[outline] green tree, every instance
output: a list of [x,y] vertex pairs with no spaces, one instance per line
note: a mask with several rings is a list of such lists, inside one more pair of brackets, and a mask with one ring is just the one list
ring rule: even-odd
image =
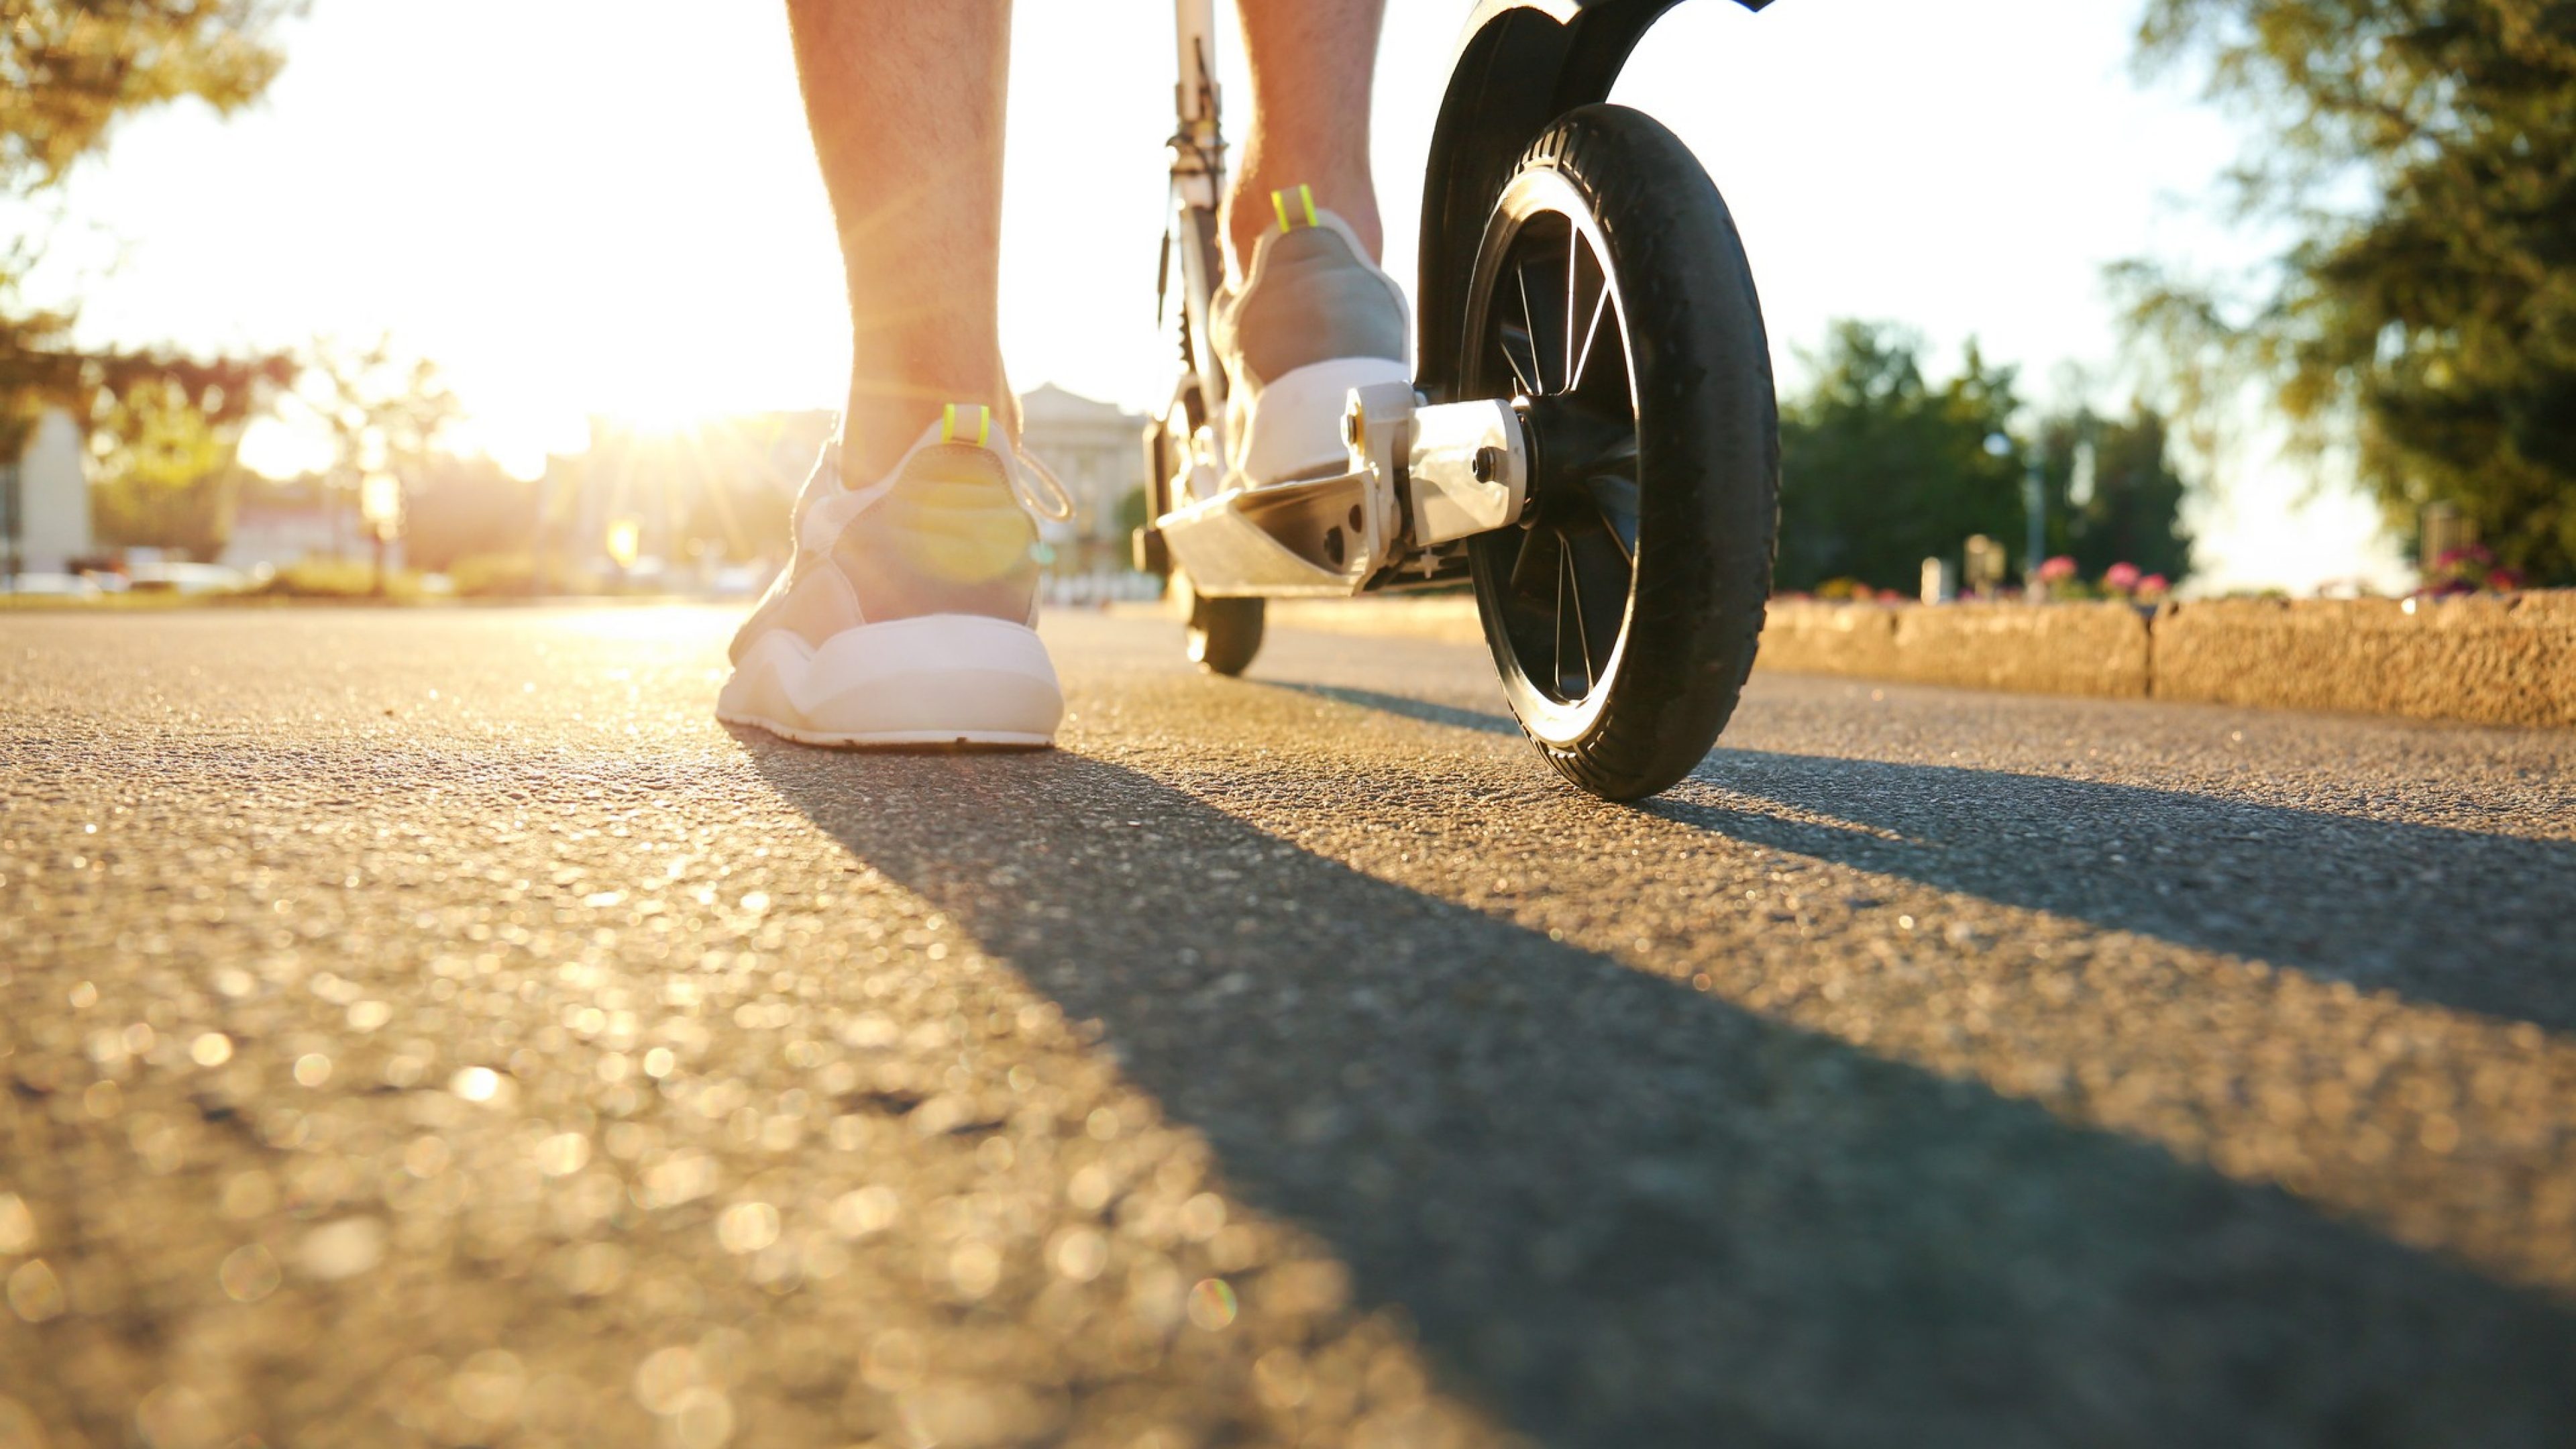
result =
[[[279,21],[304,9],[306,0],[9,0],[0,9],[0,197],[21,201],[58,182],[75,161],[104,147],[117,120],[139,110],[192,95],[227,113],[260,95],[283,63],[272,37]],[[0,457],[16,459],[38,412],[49,404],[87,412],[99,358],[82,357],[69,344],[70,313],[26,307],[18,288],[39,247],[22,237],[0,259]]]
[[2187,486],[2170,462],[2168,423],[2158,412],[2135,403],[2127,418],[2104,418],[2087,409],[2049,418],[2040,426],[2038,443],[2046,503],[2046,534],[2051,552],[2073,557],[2085,578],[2097,578],[2114,563],[2125,562],[2178,583],[2192,568],[2192,542],[2179,517]]
[[0,189],[16,196],[57,181],[75,160],[103,145],[114,123],[125,114],[192,95],[227,113],[257,97],[276,76],[283,60],[270,38],[277,21],[306,8],[302,0],[11,0],[0,28]]
[[28,311],[11,306],[25,260],[22,249],[0,259],[0,462],[13,462],[22,456],[40,414],[48,403],[72,404],[79,396],[83,358],[70,347],[71,316],[61,311]]
[[1965,538],[1981,532],[2015,545],[2022,538],[2021,463],[2018,446],[1997,455],[1986,446],[2018,408],[2013,369],[1989,367],[1972,342],[1957,375],[1936,385],[1923,375],[1921,338],[1889,324],[1843,321],[1833,324],[1822,354],[1809,359],[1817,378],[1811,389],[1785,403],[1781,415],[1782,487],[1778,582],[1783,590],[1808,591],[1831,579],[1856,578],[1877,588],[1915,589],[1925,557],[1957,558]]
[[236,460],[241,431],[297,373],[289,357],[203,362],[166,354],[134,354],[87,359],[80,374],[89,398],[93,522],[102,542],[177,549],[199,559],[212,559],[228,540],[242,475]]
[[357,538],[361,482],[368,473],[390,472],[412,484],[419,483],[440,438],[461,413],[461,406],[429,360],[400,357],[388,335],[357,349],[319,338],[312,345],[292,399],[328,433],[336,458],[329,475],[334,515],[335,555]]
[[2138,42],[2142,68],[2205,67],[2210,95],[2263,123],[2270,144],[2232,174],[2239,216],[2289,228],[2299,239],[2237,297],[2139,261],[2114,269],[2139,335],[2159,341],[2187,403],[2207,402],[2250,377],[2264,382],[2311,444],[2350,442],[2364,478],[2402,531],[2430,501],[2455,503],[2506,563],[2539,581],[2576,583],[2576,5],[2566,0],[2150,0]]

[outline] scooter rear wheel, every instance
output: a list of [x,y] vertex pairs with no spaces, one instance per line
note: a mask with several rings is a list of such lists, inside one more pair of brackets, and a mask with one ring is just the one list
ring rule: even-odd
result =
[[1263,639],[1265,619],[1264,599],[1222,597],[1192,596],[1186,634],[1187,656],[1207,671],[1224,676],[1239,676],[1256,657]]
[[1175,569],[1169,586],[1186,622],[1185,637],[1187,657],[1208,672],[1230,677],[1242,674],[1258,654],[1265,633],[1266,601],[1259,597],[1217,597],[1197,593],[1185,570]]
[[[1259,653],[1265,630],[1265,601],[1258,597],[1212,597],[1197,593],[1184,568],[1173,566],[1167,576],[1167,591],[1185,617],[1185,648],[1188,659],[1210,672],[1228,677],[1240,675]],[[1150,428],[1148,465],[1156,471],[1161,482],[1148,492],[1149,511],[1159,515],[1173,504],[1169,494],[1188,473],[1191,461],[1179,438],[1196,429],[1201,414],[1195,394],[1175,405],[1173,418]],[[1182,349],[1185,365],[1191,353],[1185,332]],[[1175,422],[1188,431],[1175,433]]]
[[1730,717],[1754,658],[1768,593],[1777,516],[1777,409],[1758,297],[1730,213],[1686,145],[1647,115],[1618,106],[1591,105],[1567,113],[1536,140],[1500,191],[1474,258],[1461,326],[1459,397],[1512,397],[1525,412],[1533,442],[1528,508],[1520,525],[1476,537],[1469,553],[1484,628],[1514,714],[1548,760],[1573,783],[1610,800],[1638,799],[1674,784],[1702,760]]

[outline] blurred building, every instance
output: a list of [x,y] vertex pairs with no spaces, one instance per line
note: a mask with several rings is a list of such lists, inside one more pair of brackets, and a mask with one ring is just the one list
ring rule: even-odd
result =
[[1146,483],[1141,437],[1147,419],[1110,403],[1085,398],[1048,383],[1022,396],[1023,446],[1059,477],[1075,502],[1075,517],[1069,525],[1048,524],[1042,531],[1059,555],[1052,566],[1060,573],[1089,573],[1103,569],[1124,570],[1130,557],[1127,526],[1120,515],[1127,497]]
[[[217,562],[236,569],[281,568],[312,558],[327,558],[364,550],[356,525],[336,516],[332,503],[318,488],[308,493],[277,491],[246,496],[236,506],[232,528]],[[400,539],[389,546],[388,567],[401,567],[403,562]]]
[[676,570],[711,568],[726,560],[782,559],[787,549],[786,511],[837,420],[828,410],[737,415],[673,428],[648,427],[594,416],[586,453],[549,456],[540,497],[546,547],[576,570],[669,576]]
[[91,554],[90,504],[81,431],[67,411],[50,407],[41,414],[19,458],[0,464],[0,555],[0,564],[28,573],[58,573]]
[[[727,560],[783,562],[789,545],[788,513],[822,446],[836,430],[837,414],[820,410],[747,414],[665,429],[594,417],[587,452],[549,457],[540,504],[545,547],[572,569],[683,586]],[[1023,396],[1024,446],[1058,475],[1076,502],[1072,522],[1040,524],[1052,573],[1124,571],[1128,552],[1121,503],[1144,482],[1140,416],[1047,384]]]

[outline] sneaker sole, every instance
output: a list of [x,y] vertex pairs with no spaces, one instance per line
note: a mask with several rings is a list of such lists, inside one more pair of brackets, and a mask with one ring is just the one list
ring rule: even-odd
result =
[[774,631],[752,644],[719,694],[716,715],[725,723],[752,726],[803,744],[854,748],[1036,749],[1050,746],[1063,711],[1060,688],[1047,653],[1034,631],[1009,621],[969,615],[936,615],[851,628],[815,647],[788,630]]

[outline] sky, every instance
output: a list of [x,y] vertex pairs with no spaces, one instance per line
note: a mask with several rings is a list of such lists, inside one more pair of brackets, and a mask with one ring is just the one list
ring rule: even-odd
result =
[[[283,33],[287,68],[260,103],[225,120],[192,101],[134,118],[60,190],[38,296],[79,297],[85,344],[259,350],[382,334],[441,365],[472,417],[459,441],[530,473],[549,449],[578,449],[590,414],[661,424],[736,411],[836,406],[849,349],[832,225],[803,125],[783,16],[777,0],[322,0]],[[2140,0],[1779,0],[1758,16],[1726,0],[1689,0],[1649,33],[1612,99],[1651,112],[1690,144],[1727,198],[1750,251],[1783,389],[1798,387],[1831,319],[1855,316],[1918,328],[1944,374],[1972,336],[1990,361],[2015,364],[2040,402],[2122,407],[2117,328],[2100,270],[2127,255],[2228,267],[2258,255],[2202,204],[2248,136],[2196,96],[2189,77],[2140,84],[2127,66]],[[1170,393],[1170,345],[1150,315],[1171,116],[1170,9],[1138,0],[1021,0],[1014,32],[1001,297],[1005,357],[1022,390],[1045,381],[1149,411]],[[2403,579],[2372,507],[2346,488],[2316,482],[2256,440],[2204,468],[2191,510],[2205,589]],[[1391,0],[1376,76],[1373,152],[1393,269],[1409,284],[1424,155],[1464,0]],[[254,467],[286,472],[313,461],[310,438],[266,424],[244,449]],[[1249,96],[1227,15],[1220,69],[1238,138]]]

